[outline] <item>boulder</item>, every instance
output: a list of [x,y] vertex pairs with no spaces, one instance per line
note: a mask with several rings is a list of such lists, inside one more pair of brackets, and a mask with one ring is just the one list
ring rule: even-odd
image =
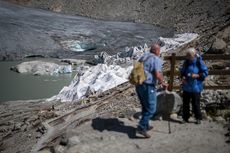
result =
[[157,93],[157,108],[156,115],[162,115],[163,118],[169,118],[171,113],[172,114],[179,112],[180,109],[182,105],[182,98],[175,92],[166,91],[162,91]]
[[230,40],[230,26],[228,26],[228,27],[223,30],[223,31],[218,34],[218,37],[223,39],[225,42],[229,44]]
[[223,54],[225,51],[227,47],[227,46],[226,42],[222,39],[218,38],[216,38],[208,52],[208,53],[213,54]]

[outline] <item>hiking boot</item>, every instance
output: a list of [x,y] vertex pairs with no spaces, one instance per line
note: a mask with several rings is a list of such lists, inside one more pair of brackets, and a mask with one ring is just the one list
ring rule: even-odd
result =
[[147,131],[149,131],[153,129],[155,127],[151,126],[148,126]]
[[136,133],[141,135],[145,137],[146,138],[150,138],[151,136],[147,133],[148,132],[143,130],[137,129]]
[[201,120],[197,119],[195,123],[196,124],[201,124]]

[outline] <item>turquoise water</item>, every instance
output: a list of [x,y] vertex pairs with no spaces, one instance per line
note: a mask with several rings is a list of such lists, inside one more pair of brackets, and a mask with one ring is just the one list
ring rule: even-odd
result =
[[9,68],[22,62],[15,61],[11,61],[9,62],[0,62],[0,71],[1,69],[0,78],[0,102],[5,101],[22,100],[39,99],[44,98],[48,98],[58,93],[63,87],[64,86],[69,85],[74,76],[75,73],[69,74],[65,74],[57,76],[35,76],[28,74],[21,74],[11,71]]

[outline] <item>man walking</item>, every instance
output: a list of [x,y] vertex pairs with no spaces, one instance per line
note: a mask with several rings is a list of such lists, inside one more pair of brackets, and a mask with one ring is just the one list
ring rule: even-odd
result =
[[182,81],[183,99],[183,123],[188,122],[189,122],[190,112],[190,100],[192,103],[193,111],[195,115],[196,120],[196,124],[200,124],[202,119],[202,117],[200,107],[200,96],[201,92],[203,89],[203,82],[207,76],[208,74],[208,69],[204,63],[199,55],[196,54],[196,52],[195,48],[188,48],[186,54],[186,59],[181,70]]
[[142,115],[141,119],[137,128],[137,133],[142,135],[146,138],[150,138],[151,137],[147,132],[147,131],[152,129],[153,127],[149,125],[149,121],[156,111],[156,86],[158,82],[164,87],[165,87],[169,86],[163,81],[162,68],[163,61],[159,58],[160,52],[160,46],[157,44],[153,44],[151,47],[150,52],[143,55],[139,60],[143,62],[146,79],[143,84],[139,85],[136,85],[136,91],[142,107]]

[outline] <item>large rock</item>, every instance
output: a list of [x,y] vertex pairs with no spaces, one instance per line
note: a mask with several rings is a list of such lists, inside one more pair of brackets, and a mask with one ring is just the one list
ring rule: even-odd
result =
[[230,26],[228,26],[228,27],[223,30],[223,31],[218,34],[218,37],[223,39],[225,42],[229,44],[230,40]]
[[223,54],[225,51],[227,47],[227,44],[226,43],[223,39],[217,38],[216,39],[213,43],[209,51],[208,52],[208,53],[215,54]]
[[170,114],[179,112],[180,109],[182,105],[182,98],[175,92],[165,91],[161,91],[163,92],[158,92],[157,95],[157,110],[156,115],[162,115],[164,119],[165,118],[166,118],[170,116]]
[[27,73],[35,75],[55,75],[59,74],[70,73],[72,72],[72,68],[71,65],[59,65],[55,63],[39,61],[30,61],[28,62],[24,62],[11,68],[11,70],[15,71],[19,73]]

